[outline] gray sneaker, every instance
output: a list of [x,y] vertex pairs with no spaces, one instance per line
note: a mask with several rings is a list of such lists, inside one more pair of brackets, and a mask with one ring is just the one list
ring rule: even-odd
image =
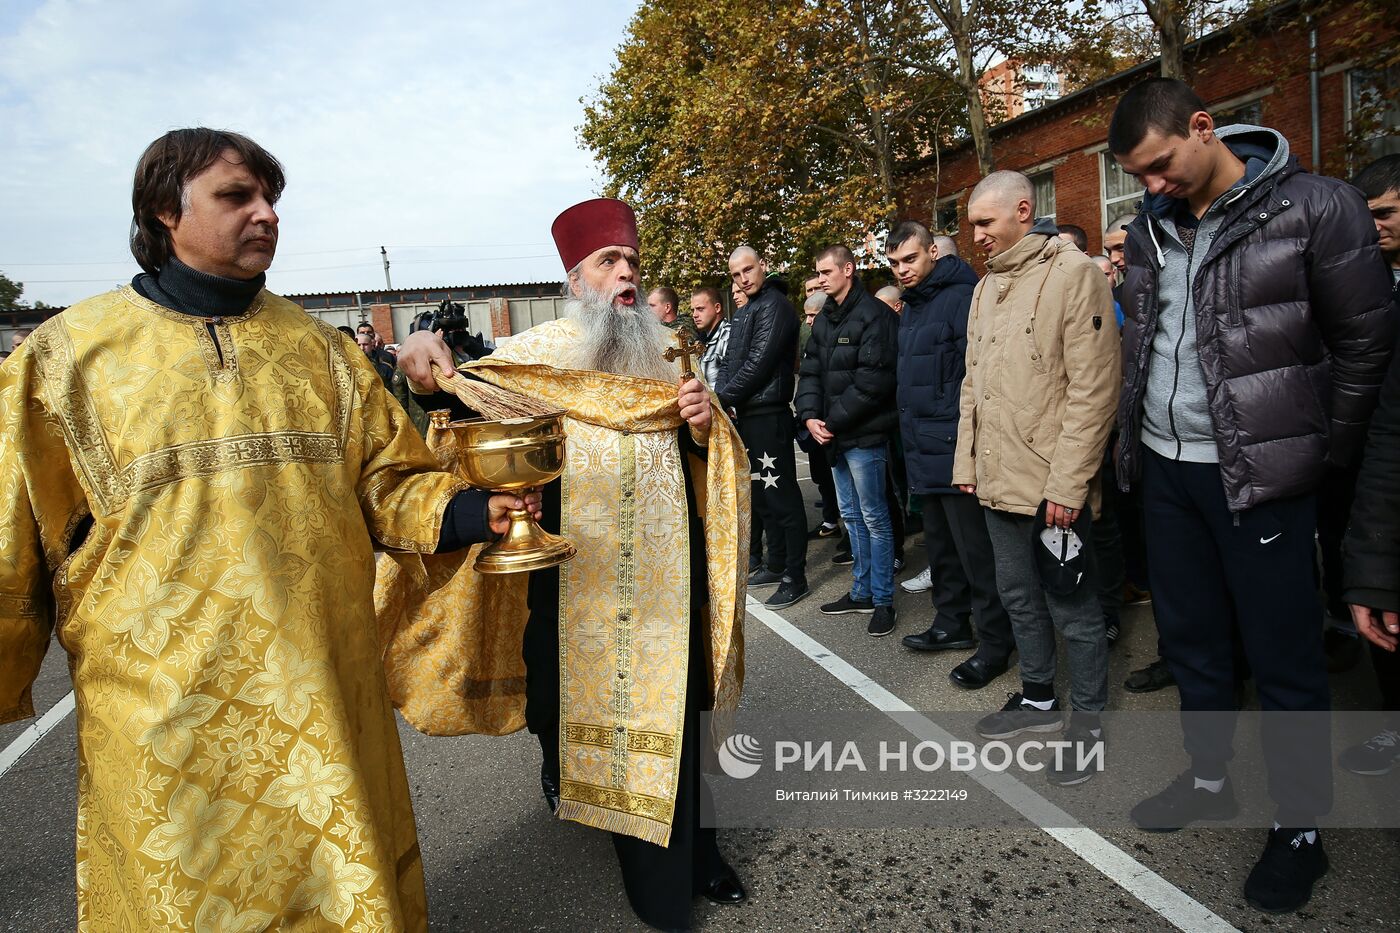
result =
[[[1070,726],[1065,732],[1064,738],[1072,747],[1057,749],[1058,754],[1051,756],[1047,774],[1048,782],[1058,786],[1072,786],[1088,781],[1101,771],[1105,765],[1106,743],[1104,730],[1096,715],[1088,720],[1076,713],[1072,716]],[[1099,735],[1093,735],[1095,729]]]
[[1057,699],[1049,710],[1041,710],[1027,703],[1021,692],[1008,693],[1008,700],[1001,710],[982,718],[977,724],[977,731],[982,737],[990,739],[1004,739],[1026,732],[1055,732],[1061,730],[1063,723],[1061,708]]
[[1359,775],[1375,776],[1387,774],[1400,763],[1400,732],[1393,729],[1384,729],[1362,744],[1345,749],[1338,757],[1338,764],[1347,770]]

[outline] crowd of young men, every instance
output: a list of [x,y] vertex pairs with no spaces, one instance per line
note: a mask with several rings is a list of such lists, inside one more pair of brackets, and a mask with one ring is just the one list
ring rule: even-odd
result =
[[[750,305],[737,311],[715,387],[751,447],[756,509],[768,538],[767,561],[754,564],[750,589],[782,584],[769,606],[788,606],[806,594],[792,443],[808,454],[824,513],[811,538],[843,536],[835,562],[851,564],[851,589],[820,612],[867,615],[872,637],[894,632],[895,527],[907,494],[918,510],[930,563],[923,580],[905,588],[931,591],[933,624],[902,642],[917,651],[976,648],[949,676],[959,687],[982,688],[1019,661],[1021,687],[977,728],[989,740],[1067,726],[1055,685],[1058,632],[1069,670],[1067,739],[1084,748],[1103,744],[1109,656],[1124,599],[1152,597],[1161,659],[1130,676],[1124,688],[1139,693],[1177,684],[1184,713],[1235,709],[1240,666],[1248,666],[1263,711],[1301,713],[1330,710],[1317,548],[1333,625],[1370,639],[1387,711],[1397,710],[1399,596],[1400,377],[1391,366],[1384,403],[1372,421],[1394,347],[1400,290],[1400,155],[1382,158],[1348,183],[1303,171],[1282,134],[1252,125],[1217,127],[1201,100],[1183,82],[1154,78],[1133,87],[1118,104],[1109,132],[1110,151],[1146,188],[1140,211],[1109,223],[1102,256],[1089,257],[1084,230],[1035,218],[1032,183],[1016,171],[990,173],[970,193],[966,218],[988,271],[981,281],[949,240],[907,220],[887,234],[883,256],[897,285],[867,291],[852,250],[837,244],[814,255],[802,325],[756,253],[736,251],[730,270]],[[1284,747],[1314,764],[1270,777],[1277,819],[1244,889],[1248,902],[1264,911],[1297,910],[1328,866],[1316,824],[1332,803],[1327,730],[1266,717],[1263,747],[1272,770],[1281,772]],[[1189,769],[1132,809],[1132,820],[1145,830],[1168,831],[1238,812],[1226,766],[1232,754],[1230,729],[1203,728],[1184,716]],[[1383,774],[1400,762],[1400,732],[1391,727],[1341,755],[1341,765],[1363,774]],[[1073,786],[1095,772],[1068,758],[1049,770],[1052,783]],[[767,390],[759,423],[744,425],[759,383]],[[795,422],[786,405],[796,365]]]

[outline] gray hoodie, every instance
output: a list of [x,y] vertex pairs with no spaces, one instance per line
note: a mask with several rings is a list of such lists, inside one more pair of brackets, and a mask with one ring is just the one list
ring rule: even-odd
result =
[[1192,284],[1231,203],[1244,196],[1257,182],[1281,170],[1290,153],[1285,137],[1271,129],[1242,124],[1218,128],[1216,134],[1246,166],[1242,179],[1215,200],[1200,219],[1193,250],[1189,254],[1176,228],[1177,210],[1190,215],[1180,199],[1149,195],[1143,203],[1160,270],[1158,281],[1158,313],[1144,398],[1142,443],[1161,456],[1175,460],[1204,463],[1219,462],[1215,432],[1206,395],[1206,384],[1196,343],[1195,314]]

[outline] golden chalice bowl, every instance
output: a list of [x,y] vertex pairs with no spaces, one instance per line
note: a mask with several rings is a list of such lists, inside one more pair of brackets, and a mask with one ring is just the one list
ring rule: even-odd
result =
[[[457,471],[473,487],[501,493],[521,493],[530,488],[544,485],[560,476],[564,468],[565,442],[562,411],[535,416],[494,419],[476,418],[454,422],[447,411],[433,411],[430,416],[433,427],[454,432],[458,452]],[[481,551],[473,565],[478,572],[491,574],[525,572],[556,566],[572,559],[577,549],[565,538],[543,531],[528,510],[510,510],[510,526],[502,538]]]

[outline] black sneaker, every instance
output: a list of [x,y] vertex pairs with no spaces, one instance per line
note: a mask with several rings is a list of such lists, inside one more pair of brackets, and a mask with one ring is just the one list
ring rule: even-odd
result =
[[1116,620],[1106,620],[1105,626],[1107,646],[1110,651],[1114,648],[1120,636],[1121,632],[1120,623]]
[[818,539],[825,539],[839,536],[840,532],[839,526],[822,522],[809,532],[809,538]]
[[[1047,777],[1050,783],[1059,786],[1072,786],[1086,782],[1104,769],[1106,758],[1106,741],[1102,725],[1097,716],[1084,717],[1076,713],[1072,715],[1070,725],[1063,738],[1072,745],[1068,748],[1057,748],[1055,754],[1050,757],[1047,769]],[[1093,734],[1094,730],[1099,731],[1097,736]]]
[[982,737],[990,739],[1005,739],[1024,732],[1058,732],[1063,725],[1061,708],[1056,700],[1049,710],[1042,710],[1026,702],[1021,692],[1008,693],[1008,700],[1000,711],[984,717],[977,722],[977,731]]
[[1400,761],[1400,731],[1385,729],[1378,733],[1362,744],[1345,749],[1338,757],[1338,764],[1347,770],[1360,775],[1374,776],[1388,774]]
[[783,574],[780,572],[769,570],[765,568],[761,568],[749,574],[748,583],[748,587],[751,589],[779,584],[783,581]]
[[1239,807],[1228,775],[1221,790],[1217,792],[1195,787],[1195,776],[1188,770],[1177,777],[1161,792],[1138,803],[1130,812],[1130,818],[1137,827],[1146,831],[1163,832],[1176,831],[1198,820],[1230,820],[1238,814]]
[[855,600],[847,593],[837,600],[820,606],[820,612],[829,615],[836,615],[857,613],[862,614],[871,614],[876,610],[871,599]]
[[1281,828],[1270,831],[1264,852],[1248,876],[1243,889],[1246,900],[1252,907],[1267,913],[1286,913],[1296,911],[1309,901],[1314,883],[1328,871],[1329,864],[1319,833],[1312,844],[1306,841],[1306,830]]
[[893,561],[893,571],[896,573],[901,572],[905,567],[905,561],[903,557],[895,557]]
[[873,637],[881,637],[891,634],[895,629],[897,617],[897,611],[891,606],[875,606],[866,632]]
[[811,591],[806,581],[794,581],[784,577],[780,586],[764,603],[767,607],[776,609],[789,606],[806,597]]
[[832,558],[832,563],[836,565],[848,565],[853,564],[853,555],[848,547],[843,549],[839,548]]
[[1177,684],[1166,661],[1160,658],[1141,669],[1132,671],[1124,683],[1124,689],[1130,692],[1139,693],[1154,692]]

